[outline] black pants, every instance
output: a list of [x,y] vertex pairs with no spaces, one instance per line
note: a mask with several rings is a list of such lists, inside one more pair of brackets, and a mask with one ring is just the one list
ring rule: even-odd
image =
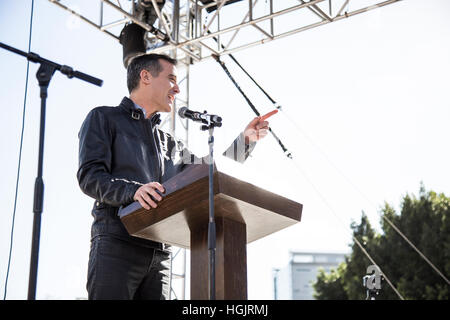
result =
[[88,298],[91,300],[105,299],[110,300],[161,300],[168,299],[170,287],[169,281],[170,271],[170,253],[148,247],[140,246],[113,237],[105,236],[98,236],[92,239],[89,259],[87,288],[88,292]]

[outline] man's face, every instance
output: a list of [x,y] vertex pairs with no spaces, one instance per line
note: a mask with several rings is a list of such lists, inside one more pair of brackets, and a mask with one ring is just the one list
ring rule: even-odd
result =
[[177,70],[175,66],[167,61],[160,59],[159,61],[163,69],[157,77],[153,77],[150,73],[148,73],[150,77],[150,84],[148,87],[148,97],[150,106],[155,109],[156,112],[170,112],[175,100],[175,95],[180,92],[177,82]]

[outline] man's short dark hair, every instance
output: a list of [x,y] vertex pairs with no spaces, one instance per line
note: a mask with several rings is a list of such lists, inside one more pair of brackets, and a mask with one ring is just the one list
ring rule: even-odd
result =
[[163,68],[159,61],[161,59],[166,61],[174,65],[178,64],[176,60],[166,55],[162,54],[143,54],[132,59],[127,68],[127,85],[129,93],[138,87],[140,78],[140,72],[145,69],[150,72],[153,77],[157,77]]

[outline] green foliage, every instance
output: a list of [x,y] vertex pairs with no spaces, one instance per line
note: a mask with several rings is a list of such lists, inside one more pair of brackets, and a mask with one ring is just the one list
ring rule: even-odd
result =
[[[328,275],[324,269],[320,269],[318,274],[317,281],[314,285],[315,291],[314,298],[318,300],[347,300],[348,296],[345,290],[344,291],[343,283],[341,279],[341,275],[345,272],[345,268],[347,267],[346,263],[341,263],[337,269],[332,269]],[[326,294],[323,293],[326,292]]]
[[[371,226],[363,211],[360,223],[351,225],[354,237],[375,261],[396,288],[405,299],[429,299],[448,300],[450,287],[446,282],[399,234],[389,222],[396,226],[448,279],[450,274],[450,198],[432,191],[426,192],[422,185],[418,197],[408,194],[403,197],[400,214],[396,213],[394,209],[386,202],[381,211],[383,217],[381,220],[382,234],[377,234]],[[366,275],[367,267],[372,264],[354,239],[352,246],[352,252],[339,267],[328,274],[321,270],[314,285],[316,299],[366,299],[366,291],[362,284],[362,277]],[[387,282],[383,280],[381,292],[377,299],[400,299]]]

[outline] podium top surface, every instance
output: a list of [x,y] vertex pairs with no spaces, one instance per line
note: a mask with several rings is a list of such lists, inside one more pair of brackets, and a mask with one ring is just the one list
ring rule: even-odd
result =
[[[202,164],[189,166],[179,174],[164,183],[165,191],[163,198],[156,209],[145,210],[137,201],[119,210],[119,216],[130,235],[170,244],[184,248],[190,248],[190,234],[199,228],[206,228],[208,224],[209,210],[208,194],[209,195],[208,165]],[[302,209],[301,204],[225,174],[219,171],[214,171],[214,209],[216,218],[221,217],[241,222],[246,225],[247,243],[251,242],[283,229],[300,221]]]

